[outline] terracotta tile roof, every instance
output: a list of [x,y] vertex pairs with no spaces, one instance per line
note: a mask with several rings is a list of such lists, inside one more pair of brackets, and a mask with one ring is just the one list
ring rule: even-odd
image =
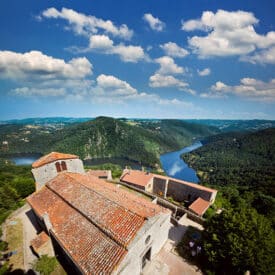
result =
[[85,173],[88,175],[92,175],[98,177],[98,178],[105,177],[107,178],[108,176],[108,174],[110,170],[90,170]]
[[33,168],[37,168],[43,165],[53,162],[57,160],[74,159],[80,158],[78,156],[70,154],[67,154],[55,152],[52,152],[48,154],[35,161],[32,165]]
[[199,197],[200,198],[198,198],[189,206],[189,210],[193,211],[195,213],[200,216],[202,216],[206,211],[209,207],[210,206],[210,202],[207,201]]
[[148,183],[153,177],[153,174],[148,172],[145,172],[137,170],[127,170],[125,171],[124,171],[120,179],[120,181],[121,181],[134,184],[135,185],[137,185],[145,187]]
[[33,247],[34,251],[38,251],[39,249],[40,248],[48,242],[50,238],[49,237],[43,230],[42,232],[37,235],[36,238],[31,241],[31,246]]
[[[118,188],[114,185],[106,182],[95,177],[72,173],[62,173],[46,184],[46,186],[28,198],[28,202],[41,218],[47,212],[52,226],[52,232],[67,252],[84,273],[91,274],[109,274],[112,272],[127,253],[127,246],[137,233],[144,223],[146,218],[153,216],[166,211],[162,208],[132,194]],[[149,209],[145,208],[150,205]]]

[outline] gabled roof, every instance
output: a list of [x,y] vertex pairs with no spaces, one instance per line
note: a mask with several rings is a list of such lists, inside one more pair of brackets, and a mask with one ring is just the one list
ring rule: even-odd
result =
[[120,181],[126,182],[132,184],[145,187],[153,177],[154,175],[154,174],[147,172],[136,170],[125,170],[120,178]]
[[27,200],[39,217],[47,214],[52,225],[51,233],[55,236],[64,249],[81,269],[83,273],[94,274],[110,274],[118,265],[123,258],[127,253],[127,247],[137,234],[148,218],[164,213],[168,213],[167,210],[144,199],[119,188],[112,184],[99,179],[93,176],[66,172],[60,174],[50,181],[39,191],[31,195]]
[[203,199],[199,197],[200,198],[198,198],[189,206],[189,210],[193,211],[195,213],[200,216],[202,216],[206,211],[209,207],[210,206],[210,202]]
[[32,165],[33,168],[37,168],[44,165],[58,160],[73,159],[78,159],[79,157],[75,155],[69,154],[60,153],[56,152],[52,152],[48,154],[35,161]]

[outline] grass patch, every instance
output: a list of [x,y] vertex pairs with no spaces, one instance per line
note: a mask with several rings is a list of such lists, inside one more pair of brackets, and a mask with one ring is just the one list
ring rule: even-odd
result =
[[24,269],[24,265],[23,244],[23,225],[20,219],[14,219],[10,221],[9,221],[6,227],[6,240],[8,243],[8,251],[10,252],[14,251],[15,254],[10,257],[9,260],[9,265],[11,266],[12,270],[19,269],[25,270]]

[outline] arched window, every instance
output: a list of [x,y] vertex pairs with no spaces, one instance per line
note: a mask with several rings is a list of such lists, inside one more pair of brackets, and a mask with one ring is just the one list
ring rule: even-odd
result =
[[62,161],[61,163],[62,171],[67,170],[67,166],[65,161]]
[[57,172],[61,172],[61,167],[59,162],[56,162],[55,164]]

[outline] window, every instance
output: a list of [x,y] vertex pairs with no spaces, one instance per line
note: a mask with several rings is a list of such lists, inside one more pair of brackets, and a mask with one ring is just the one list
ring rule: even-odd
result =
[[56,169],[58,173],[62,171],[66,171],[67,170],[67,166],[65,161],[60,162],[62,163],[58,162],[55,163]]
[[55,164],[57,172],[61,172],[61,167],[59,162],[56,162]]
[[148,244],[150,240],[151,236],[150,235],[148,236],[147,237],[145,241],[145,244]]
[[61,163],[62,171],[65,170],[67,170],[67,166],[65,161],[62,161]]

